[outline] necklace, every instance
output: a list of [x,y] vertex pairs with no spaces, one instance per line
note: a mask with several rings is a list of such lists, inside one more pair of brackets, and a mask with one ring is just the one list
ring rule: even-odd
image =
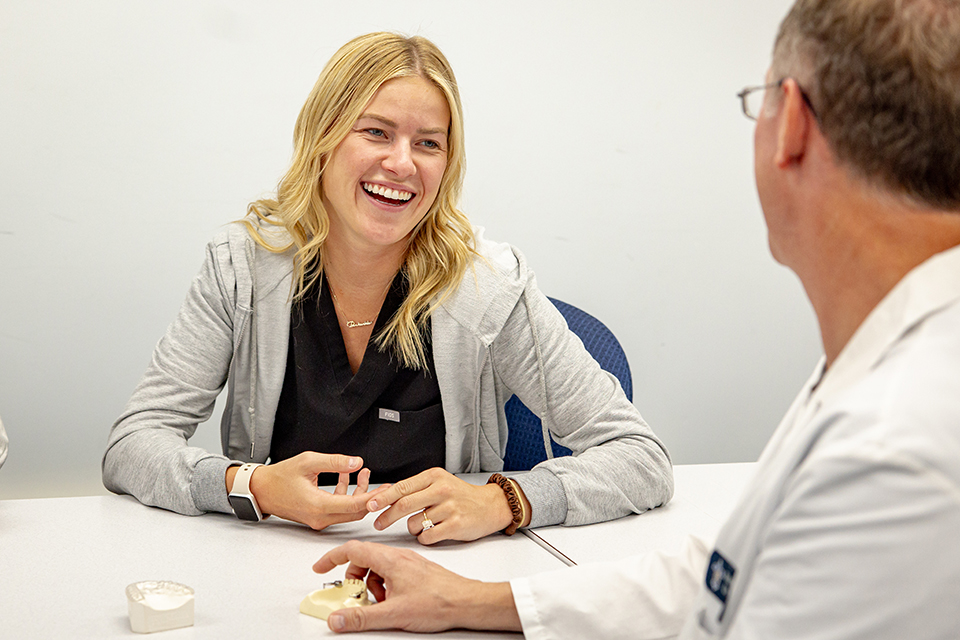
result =
[[[365,321],[359,322],[347,319],[346,322],[346,326],[349,328],[355,328],[367,326],[371,325],[375,322],[373,320],[369,321]],[[338,298],[331,285],[330,290],[336,309],[343,313],[342,307],[339,304]]]
[[[358,328],[373,325],[376,320],[362,321],[357,321],[346,319],[346,328]],[[333,288],[328,279],[327,282],[331,293],[335,308],[342,314],[345,315],[345,313]],[[383,295],[385,297],[393,282],[393,279],[391,279],[384,290]],[[384,303],[381,300],[381,305]]]

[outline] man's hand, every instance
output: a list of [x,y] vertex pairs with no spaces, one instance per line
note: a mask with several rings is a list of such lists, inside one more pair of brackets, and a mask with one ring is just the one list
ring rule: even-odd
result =
[[314,564],[313,570],[318,573],[325,573],[340,565],[349,563],[345,578],[364,579],[377,604],[364,607],[352,607],[335,612],[328,617],[328,627],[335,632],[350,632],[380,629],[400,629],[417,632],[435,632],[455,628],[522,631],[509,583],[485,583],[464,578],[429,561],[412,551],[353,540],[328,552]]
[[[370,473],[369,469],[361,469],[362,458],[305,452],[281,462],[256,468],[251,476],[250,488],[262,512],[305,524],[316,530],[321,530],[332,524],[361,520],[367,513],[366,503],[370,498],[388,487],[382,486],[372,492],[368,491]],[[339,472],[338,484],[332,494],[316,486],[318,475],[325,472]],[[357,485],[353,495],[347,495],[350,472],[359,471]],[[226,481],[229,492],[237,468],[233,467],[227,473]]]
[[[513,516],[503,490],[495,484],[478,486],[470,484],[439,468],[433,468],[399,482],[367,501],[367,508],[372,512],[388,507],[374,522],[376,529],[383,530],[401,518],[415,514],[407,520],[407,530],[426,546],[447,539],[466,541],[474,540],[504,529],[512,522]],[[435,526],[424,531],[424,514]]]

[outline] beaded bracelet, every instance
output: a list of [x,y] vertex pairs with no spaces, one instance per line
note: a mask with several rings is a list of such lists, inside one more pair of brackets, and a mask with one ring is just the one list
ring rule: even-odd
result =
[[513,535],[525,519],[526,515],[523,502],[518,493],[517,487],[513,481],[499,473],[495,473],[488,479],[487,484],[494,483],[500,486],[505,495],[513,517],[512,523],[503,530],[504,535]]

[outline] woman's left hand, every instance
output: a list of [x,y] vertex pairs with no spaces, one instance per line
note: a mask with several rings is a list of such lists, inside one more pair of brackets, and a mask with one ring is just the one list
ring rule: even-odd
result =
[[[413,535],[417,536],[420,543],[428,545],[447,539],[466,541],[474,540],[504,529],[512,522],[513,516],[503,490],[497,484],[472,485],[440,468],[433,468],[396,483],[367,502],[367,508],[372,512],[389,507],[379,515],[374,524],[376,529],[383,530],[402,518],[408,516],[407,529]],[[433,526],[424,528],[426,522],[432,522]]]

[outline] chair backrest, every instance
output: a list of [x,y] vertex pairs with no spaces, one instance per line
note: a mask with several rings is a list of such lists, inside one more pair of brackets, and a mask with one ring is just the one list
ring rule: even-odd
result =
[[[595,358],[602,368],[617,377],[628,399],[632,401],[632,378],[626,355],[613,333],[599,320],[574,306],[555,299],[549,298],[562,314],[571,330],[580,338],[588,352]],[[526,470],[547,459],[541,420],[516,397],[512,396],[505,405],[505,409],[509,430],[508,441],[504,462],[504,470]],[[551,445],[554,456],[570,455],[571,451],[551,440]]]

